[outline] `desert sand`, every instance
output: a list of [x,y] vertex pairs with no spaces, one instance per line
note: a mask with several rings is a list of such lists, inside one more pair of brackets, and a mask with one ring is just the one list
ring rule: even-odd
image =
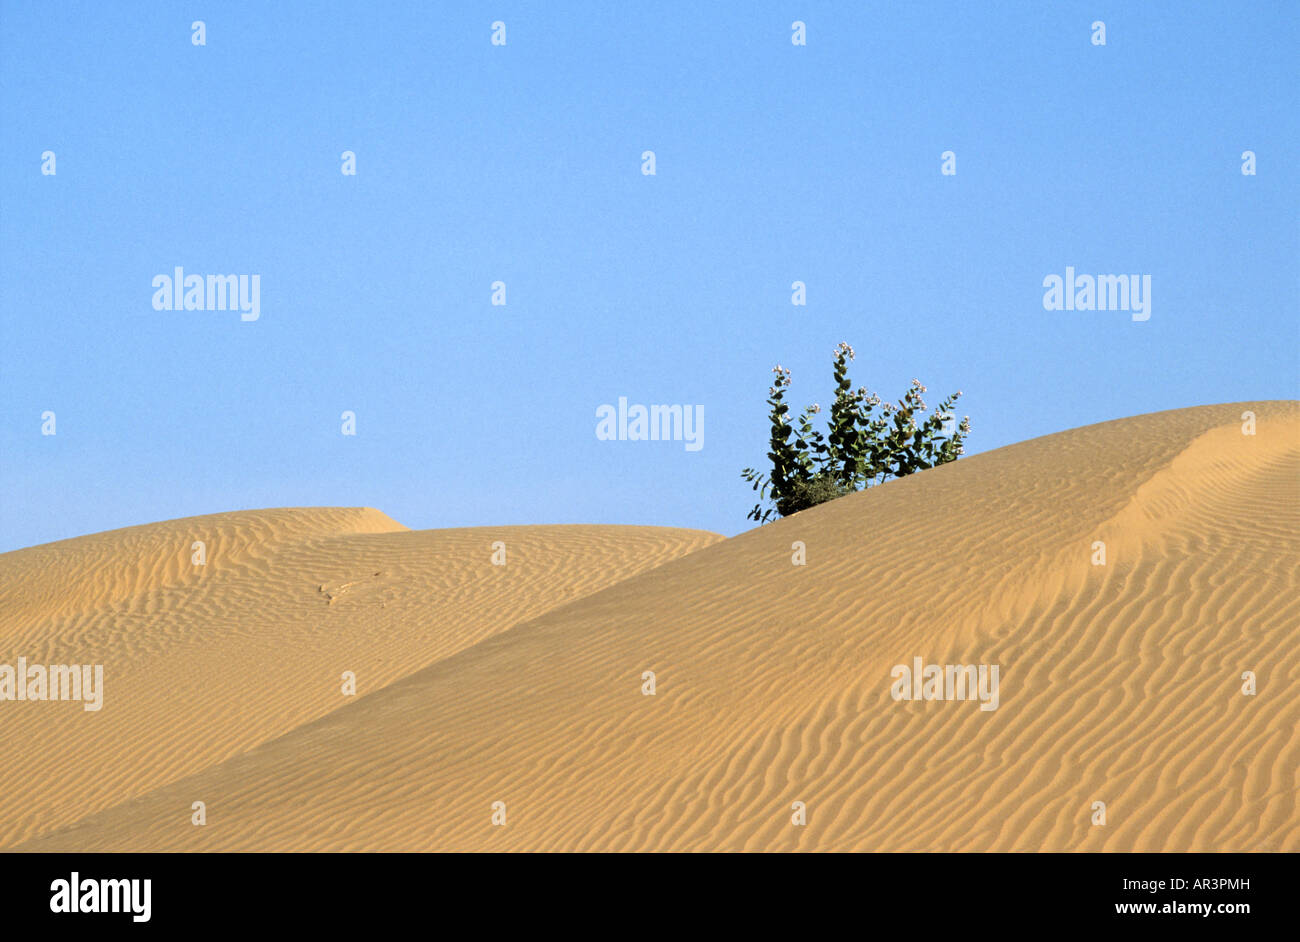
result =
[[[0,849],[28,851],[261,850],[591,850],[1300,851],[1300,402],[1255,402],[1198,407],[1107,422],[1004,447],[858,493],[728,539],[700,531],[646,527],[542,526],[411,531],[371,508],[243,511],[139,526],[0,554],[0,661],[104,665],[104,704],[97,713],[70,702],[0,702]],[[998,665],[1001,689],[996,710],[971,700],[895,700],[890,671],[917,658],[933,664]],[[356,696],[342,694],[343,671],[356,672]],[[206,542],[206,564],[191,562],[196,540]],[[1245,411],[1256,414],[1255,435],[1242,434]],[[496,541],[506,544],[505,565],[492,564]],[[190,821],[201,800],[207,823]]]

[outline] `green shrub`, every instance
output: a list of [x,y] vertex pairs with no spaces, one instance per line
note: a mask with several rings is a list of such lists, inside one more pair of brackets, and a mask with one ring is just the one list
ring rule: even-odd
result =
[[921,396],[927,389],[915,378],[903,398],[895,404],[885,403],[861,386],[855,392],[847,373],[855,351],[845,342],[834,348],[835,398],[831,406],[826,436],[813,427],[813,417],[822,411],[817,403],[806,408],[792,425],[784,398],[791,382],[791,372],[778,364],[767,402],[770,408],[769,475],[748,467],[741,474],[761,498],[747,517],[763,524],[775,515],[784,517],[825,501],[956,459],[962,453],[970,428],[968,416],[950,433],[945,429],[961,392],[948,396],[930,416],[921,416],[928,408]]

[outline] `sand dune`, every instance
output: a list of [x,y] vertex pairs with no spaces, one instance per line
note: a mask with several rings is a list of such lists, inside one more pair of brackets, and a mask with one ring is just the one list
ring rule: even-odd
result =
[[[94,535],[0,555],[0,664],[103,664],[105,704],[97,713],[63,702],[0,702],[0,846],[30,838],[246,751],[344,705],[341,672],[357,674],[357,695],[365,695],[518,623],[720,538],[700,531],[628,527],[512,527],[412,532],[372,508],[324,508],[230,513],[165,522]],[[504,543],[505,565],[492,565],[493,542]],[[194,541],[205,543],[205,564],[194,564]]]
[[[299,536],[231,556],[223,593],[168,568],[128,577],[136,590],[123,601],[90,576],[83,601],[69,602],[32,559],[74,580],[83,565],[60,562],[76,551],[110,571],[130,530],[0,556],[0,581],[41,583],[0,597],[4,657],[16,655],[13,636],[80,662],[98,654],[141,706],[119,703],[88,721],[61,704],[0,704],[4,742],[42,742],[41,750],[7,751],[0,777],[21,787],[0,799],[0,842],[24,850],[1300,850],[1300,403],[1218,404],[1083,427],[978,455],[833,502],[719,543],[689,531],[630,530],[657,548],[641,566],[612,533],[607,547],[624,565],[600,581],[589,561],[570,602],[544,575],[528,580],[528,599],[483,590],[483,578],[463,576],[490,531],[318,533],[304,520]],[[894,700],[890,669],[919,657],[927,664],[998,665],[999,702]],[[509,603],[510,613],[465,626],[455,606],[425,609],[450,580],[487,611]],[[339,706],[336,676],[360,663],[374,690]],[[327,606],[314,584],[355,578],[383,571],[383,584],[360,583]],[[330,527],[395,527],[374,511],[295,512],[361,515]],[[119,723],[122,745],[92,731],[94,723]],[[444,549],[431,564],[414,548],[421,539]],[[207,804],[207,825],[190,824],[192,802]],[[1258,415],[1257,435],[1241,434],[1245,409]],[[1255,672],[1258,693],[1242,695],[1243,671]],[[643,671],[655,672],[656,694],[643,695]],[[506,825],[493,826],[494,802],[505,803]],[[806,825],[792,824],[794,802],[806,805]],[[1097,801],[1106,803],[1106,824],[1092,823]],[[791,563],[800,542],[807,564]]]

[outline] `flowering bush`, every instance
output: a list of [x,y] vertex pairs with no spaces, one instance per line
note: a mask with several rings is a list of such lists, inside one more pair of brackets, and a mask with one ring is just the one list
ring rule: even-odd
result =
[[[964,441],[970,430],[968,415],[954,429],[948,429],[960,391],[946,398],[932,415],[922,417],[928,408],[921,397],[928,389],[915,378],[905,396],[895,404],[885,403],[861,386],[855,392],[847,374],[847,362],[855,358],[852,347],[842,342],[834,350],[835,398],[830,410],[827,436],[813,427],[813,417],[822,411],[817,403],[805,409],[793,425],[789,420],[789,407],[783,400],[791,382],[791,372],[779,365],[772,370],[777,375],[769,392],[771,433],[768,456],[772,466],[770,476],[748,467],[741,474],[761,499],[747,517],[762,523],[777,515],[784,517],[839,496],[953,460],[964,452]],[[763,508],[764,499],[772,505]]]

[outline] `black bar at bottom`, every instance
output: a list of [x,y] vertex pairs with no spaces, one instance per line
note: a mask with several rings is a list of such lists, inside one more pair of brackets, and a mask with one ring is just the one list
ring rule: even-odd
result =
[[276,927],[333,932],[348,928],[397,928],[425,919],[431,931],[461,933],[462,917],[487,930],[515,924],[534,929],[589,924],[605,933],[661,934],[683,918],[682,929],[716,923],[732,931],[749,926],[770,932],[784,924],[814,936],[847,919],[850,926],[914,925],[918,939],[965,929],[1085,927],[1099,929],[1235,931],[1293,919],[1297,911],[1296,857],[1282,854],[994,854],[645,855],[203,854],[20,855],[0,854],[0,920],[7,931],[21,928],[129,931]]

